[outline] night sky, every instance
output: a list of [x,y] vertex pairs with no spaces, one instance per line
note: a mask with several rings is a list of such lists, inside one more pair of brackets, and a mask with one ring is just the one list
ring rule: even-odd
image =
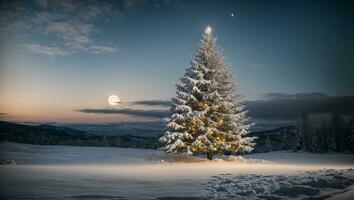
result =
[[155,109],[160,112],[163,106],[140,103],[146,100],[168,100],[174,96],[176,83],[189,65],[190,57],[195,51],[205,27],[210,25],[218,39],[218,43],[236,75],[235,80],[240,83],[240,92],[248,100],[260,100],[266,97],[268,93],[286,94],[311,93],[316,92],[331,96],[343,96],[354,95],[354,1],[224,1],[137,1],[133,0],[119,1],[1,1],[0,32],[0,116],[6,120],[31,121],[85,122],[151,120],[150,116],[124,112],[113,115],[95,114],[81,111],[91,109],[111,109],[107,103],[107,97],[111,94],[117,94],[123,102],[132,102],[115,109],[138,110]]

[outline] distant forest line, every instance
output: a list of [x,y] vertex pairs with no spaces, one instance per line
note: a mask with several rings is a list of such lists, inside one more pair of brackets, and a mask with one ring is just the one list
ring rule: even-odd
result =
[[[259,153],[282,150],[290,150],[297,151],[302,150],[312,152],[354,152],[354,117],[352,116],[346,119],[338,113],[334,113],[329,120],[325,120],[321,121],[320,126],[315,126],[308,115],[304,112],[298,120],[296,126],[286,126],[264,131],[252,132],[248,135],[257,137],[254,152]],[[84,131],[77,130],[72,128],[48,125],[27,125],[0,121],[0,141],[5,141],[38,145],[53,145],[76,146],[116,147],[129,148],[135,148],[158,149],[161,145],[158,141],[159,136],[152,137],[148,137],[129,135],[104,136],[100,135],[89,134]]]

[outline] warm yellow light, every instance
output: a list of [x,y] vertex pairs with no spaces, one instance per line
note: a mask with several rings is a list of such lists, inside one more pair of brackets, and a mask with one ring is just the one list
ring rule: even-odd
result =
[[205,33],[207,34],[211,34],[212,30],[212,29],[209,25],[207,28],[206,26]]

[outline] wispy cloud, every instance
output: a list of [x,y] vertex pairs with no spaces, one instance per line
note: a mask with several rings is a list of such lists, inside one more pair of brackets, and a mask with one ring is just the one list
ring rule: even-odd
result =
[[54,46],[46,46],[38,44],[24,44],[23,47],[24,47],[24,51],[30,52],[36,54],[42,54],[50,56],[62,56],[69,55],[70,53],[70,52],[63,50],[58,47]]
[[179,0],[123,0],[123,6],[127,9],[135,8],[149,5],[157,9],[160,9],[164,7],[171,7],[178,8],[183,6],[182,2]]
[[140,101],[135,101],[131,103],[138,105],[153,106],[161,106],[166,107],[171,105],[171,101],[163,100],[144,100]]
[[279,99],[316,99],[328,97],[330,96],[324,93],[318,92],[311,92],[309,93],[297,93],[293,94],[283,93],[268,93],[264,95],[264,98],[267,99],[272,99],[270,100]]
[[[103,44],[96,41],[93,36],[93,33],[102,33],[100,29],[96,27],[94,22],[98,20],[104,20],[117,13],[109,3],[102,1],[81,1],[61,0],[55,1],[37,0],[35,4],[30,4],[25,1],[16,1],[1,5],[2,14],[0,17],[0,32],[13,32],[19,34],[24,32],[29,36],[47,38],[50,43],[44,44],[45,40],[33,47],[27,49],[28,52],[36,54],[43,54],[52,56],[61,55],[68,55],[80,52],[86,52],[98,54],[105,53],[113,53],[118,51],[118,48],[109,44]],[[57,45],[52,48],[52,41],[56,41]],[[35,42],[31,42],[34,46]],[[65,51],[59,49],[66,49]]]
[[138,101],[122,102],[118,102],[122,105],[127,106],[135,106],[133,105],[142,106],[146,106],[151,107],[149,106],[156,107],[170,107],[171,105],[171,101],[165,100],[140,100],[142,101]]
[[98,54],[105,53],[105,52],[109,53],[113,53],[119,50],[116,48],[111,47],[107,46],[93,45],[91,46],[89,46],[88,49],[89,50],[93,53]]
[[[125,15],[132,10],[144,9],[147,7],[157,10],[166,7],[178,8],[183,6],[179,0],[123,0],[114,2],[114,7],[110,1],[98,0],[79,1],[69,0],[38,0],[33,1],[17,0],[10,1],[0,1],[0,35],[4,33],[8,33],[28,39],[32,37],[31,43],[43,46],[51,46],[54,41],[57,49],[65,49],[68,56],[77,53],[89,53],[98,54],[119,52],[120,50],[117,46],[111,42],[99,42],[99,37],[105,32],[96,25],[96,22],[108,22],[112,17]],[[47,53],[47,51],[38,51],[34,50],[33,52],[29,51],[27,52],[36,54],[43,52],[44,55],[52,55]],[[45,43],[46,39],[51,42]],[[39,42],[34,42],[41,38]]]
[[93,109],[87,108],[85,109],[75,110],[84,113],[103,114],[125,114],[135,116],[143,117],[162,118],[166,116],[168,112],[167,110],[149,110],[131,109],[108,109],[104,108],[98,109]]
[[69,45],[74,47],[78,45],[82,45],[90,43],[91,41],[89,37],[91,33],[93,30],[93,25],[91,24],[85,24],[78,22],[72,21],[68,21],[66,22],[57,22],[48,24],[45,28],[45,33],[48,34],[52,34],[60,38],[65,41]]

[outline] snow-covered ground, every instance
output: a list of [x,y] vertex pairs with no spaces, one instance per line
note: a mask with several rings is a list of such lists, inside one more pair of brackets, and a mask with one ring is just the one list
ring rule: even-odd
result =
[[260,154],[252,154],[241,157],[234,157],[218,156],[215,160],[211,161],[198,157],[175,156],[167,155],[161,151],[102,147],[75,147],[53,146],[41,146],[11,143],[0,143],[0,160],[14,161],[17,165],[0,165],[0,199],[243,199],[300,199],[315,197],[338,199],[354,199],[354,193],[354,162],[354,154],[315,154],[303,152],[296,153],[283,151]]

